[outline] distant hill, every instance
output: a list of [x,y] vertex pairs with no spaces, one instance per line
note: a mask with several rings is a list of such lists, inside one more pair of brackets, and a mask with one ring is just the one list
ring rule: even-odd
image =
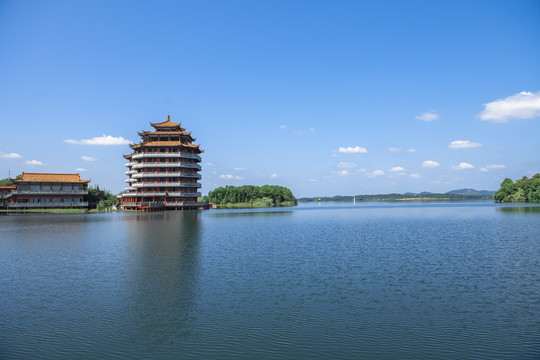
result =
[[[319,197],[297,199],[300,202],[323,201],[323,202],[332,201],[352,202],[353,200],[357,202],[366,201],[407,201],[416,200],[420,201],[433,200],[439,200],[443,201],[454,200],[487,200],[492,198],[493,192],[485,191],[486,195],[478,191],[478,193],[469,194],[453,193],[450,192],[443,194],[424,192],[416,194],[411,193],[399,194],[394,193],[390,194],[363,195],[347,196]],[[464,190],[476,192],[476,190],[468,189]],[[459,192],[460,190],[455,190]]]
[[460,189],[456,190],[453,190],[445,193],[445,194],[462,195],[474,195],[487,196],[491,196],[495,194],[495,191],[482,190],[466,189]]

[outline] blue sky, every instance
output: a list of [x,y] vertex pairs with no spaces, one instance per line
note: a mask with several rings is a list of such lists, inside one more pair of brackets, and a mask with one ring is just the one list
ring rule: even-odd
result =
[[203,149],[203,194],[220,185],[275,184],[289,187],[297,197],[431,191],[444,192],[462,187],[495,190],[506,176],[514,179],[540,172],[540,1],[168,1],[149,2],[115,1],[0,1],[0,179],[23,172],[78,172],[92,183],[119,193],[125,186],[124,154],[131,153],[126,141],[138,141],[138,131],[151,129],[149,123],[165,121],[168,114],[194,135]]

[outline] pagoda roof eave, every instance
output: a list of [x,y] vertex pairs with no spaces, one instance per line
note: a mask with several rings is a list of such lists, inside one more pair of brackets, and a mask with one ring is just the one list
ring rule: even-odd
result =
[[191,135],[191,132],[185,132],[184,130],[181,130],[177,131],[148,131],[138,132],[138,133],[140,136],[145,135]]

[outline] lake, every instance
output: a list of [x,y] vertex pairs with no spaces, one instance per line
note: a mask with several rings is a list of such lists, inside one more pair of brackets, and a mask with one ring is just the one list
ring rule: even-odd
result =
[[540,207],[493,204],[493,202],[407,202],[305,204],[294,208],[179,212],[48,215],[34,214],[0,216],[0,359],[167,359],[193,358],[210,359],[419,359],[517,359],[540,358]]

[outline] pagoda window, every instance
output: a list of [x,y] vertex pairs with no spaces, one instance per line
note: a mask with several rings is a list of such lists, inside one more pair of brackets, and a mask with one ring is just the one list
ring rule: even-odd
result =
[[39,198],[30,198],[29,201],[29,203],[34,203],[32,204],[36,203],[39,203]]
[[49,198],[41,198],[41,203],[42,203],[46,204],[51,202],[51,199]]
[[38,185],[31,185],[30,188],[31,191],[38,191],[40,190],[40,186]]
[[20,185],[18,186],[17,187],[18,190],[28,191],[29,188],[28,185]]
[[53,191],[59,191],[61,190],[61,186],[59,185],[53,185],[52,188]]
[[76,186],[74,186],[73,189],[79,191],[83,190],[82,186],[78,185]]
[[54,203],[61,203],[61,200],[63,199],[59,198],[53,198],[52,201]]
[[17,201],[17,203],[28,203],[29,201],[29,199],[27,198],[18,198]]

